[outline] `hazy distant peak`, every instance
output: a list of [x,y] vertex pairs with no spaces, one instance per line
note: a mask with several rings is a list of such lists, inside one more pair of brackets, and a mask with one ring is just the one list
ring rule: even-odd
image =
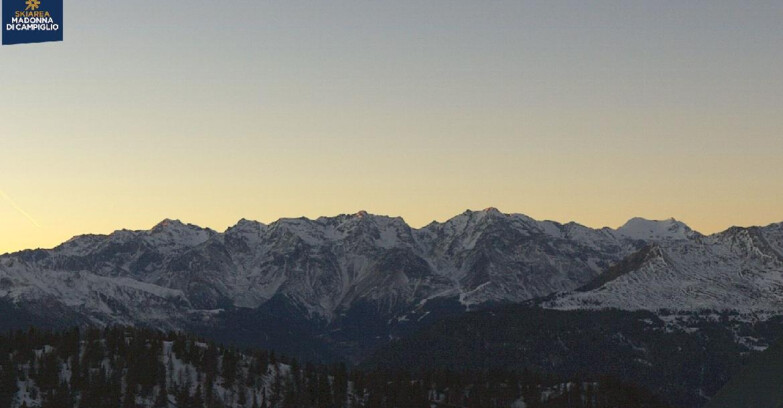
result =
[[642,217],[633,217],[626,222],[621,228],[631,227],[638,226],[651,226],[655,225],[662,226],[671,226],[676,225],[688,227],[686,224],[672,217],[666,219],[660,220],[655,220],[649,219]]
[[673,218],[669,218],[664,220],[651,220],[640,217],[634,217],[629,220],[622,226],[615,231],[622,236],[633,239],[643,240],[668,239],[685,239],[692,238],[700,234],[694,231],[684,223]]

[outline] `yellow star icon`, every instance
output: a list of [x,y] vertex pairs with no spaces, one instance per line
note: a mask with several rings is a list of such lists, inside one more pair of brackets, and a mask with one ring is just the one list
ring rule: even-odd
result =
[[41,3],[40,0],[26,0],[26,3],[25,3],[27,6],[25,10],[35,10],[39,8]]

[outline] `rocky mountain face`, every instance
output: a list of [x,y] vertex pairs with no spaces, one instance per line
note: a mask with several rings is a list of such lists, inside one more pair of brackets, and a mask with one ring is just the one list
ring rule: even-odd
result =
[[538,222],[521,215],[506,215],[492,208],[481,212],[468,211],[444,223],[435,223],[416,231],[400,219],[361,213],[315,219],[282,219],[269,225],[243,220],[223,233],[167,219],[147,231],[117,231],[111,234],[78,236],[53,249],[25,251],[0,257],[0,297],[21,306],[34,301],[60,306],[95,322],[174,322],[179,318],[232,307],[257,308],[276,296],[282,296],[302,309],[309,317],[330,321],[359,301],[370,304],[383,314],[393,316],[434,297],[456,297],[465,305],[494,301],[519,301],[574,288],[595,278],[603,269],[635,249],[633,245],[619,241],[610,230],[594,231],[575,224],[561,225],[550,222]]
[[627,263],[624,270],[615,270],[601,277],[601,285],[591,285],[585,290],[560,294],[543,303],[547,307],[562,309],[591,309],[608,307],[629,310],[703,311],[708,310],[734,312],[746,318],[761,319],[783,313],[783,224],[774,224],[764,227],[734,228],[709,236],[703,236],[689,232],[669,239],[655,240],[634,256],[635,262]]
[[537,221],[520,214],[506,214],[492,208],[481,211],[468,211],[440,224],[436,222],[416,230],[399,218],[360,213],[333,217],[282,219],[268,225],[243,219],[222,233],[173,220],[165,220],[149,230],[78,236],[51,250],[31,250],[0,256],[0,307],[55,323],[129,324],[179,329],[234,326],[251,336],[269,336],[259,325],[276,326],[290,338],[294,321],[309,335],[349,343],[360,335],[382,341],[395,333],[388,327],[410,324],[440,313],[453,313],[500,303],[515,303],[551,295],[545,306],[563,309],[612,307],[651,310],[676,307],[685,309],[732,308],[746,312],[778,313],[783,307],[783,225],[775,224],[762,228],[735,228],[706,237],[675,220],[653,221],[635,218],[619,229],[592,229],[578,224]]

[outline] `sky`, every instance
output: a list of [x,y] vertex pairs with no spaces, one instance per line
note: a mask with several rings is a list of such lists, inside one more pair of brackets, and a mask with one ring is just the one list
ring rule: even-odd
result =
[[168,217],[223,231],[242,217],[267,222],[286,217],[333,215],[360,211],[404,217],[413,227],[447,219],[466,210],[492,207],[541,219],[616,227],[635,215],[651,219],[676,218],[707,234],[735,225],[764,225],[783,220],[783,2],[777,1],[368,1],[172,1],[91,2],[75,0],[65,3],[64,43],[0,46],[0,252],[54,246],[77,234],[148,228]]

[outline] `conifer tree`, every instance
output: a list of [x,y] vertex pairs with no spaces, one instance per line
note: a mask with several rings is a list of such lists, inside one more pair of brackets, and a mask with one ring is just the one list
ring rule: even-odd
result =
[[200,383],[196,388],[194,392],[193,396],[191,400],[191,406],[194,408],[204,408],[205,404],[201,386]]
[[122,408],[136,408],[136,393],[135,386],[128,384],[126,388],[123,398]]
[[18,389],[16,375],[14,371],[12,363],[4,347],[0,347],[0,407],[11,407],[11,402]]
[[226,350],[223,355],[222,362],[222,376],[224,380],[224,384],[226,388],[232,388],[237,378],[237,357],[236,353],[232,350]]
[[160,386],[154,405],[155,408],[168,408],[169,402],[168,393],[165,380]]
[[266,388],[263,388],[262,391],[262,397],[260,405],[260,408],[269,408],[269,406],[267,402],[267,393]]
[[326,373],[323,373],[318,376],[317,400],[318,402],[318,407],[325,407],[327,408],[332,406],[333,399],[333,395],[330,386],[328,377]]
[[244,383],[240,383],[238,387],[237,404],[244,408],[247,404],[247,389]]

